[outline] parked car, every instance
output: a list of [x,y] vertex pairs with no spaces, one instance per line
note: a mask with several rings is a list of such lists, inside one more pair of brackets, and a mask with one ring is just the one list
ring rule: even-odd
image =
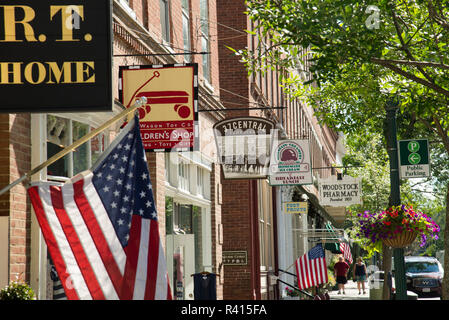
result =
[[442,291],[442,281],[444,273],[442,265],[435,257],[408,256],[404,257],[407,289],[416,293],[420,296],[437,296],[441,297]]

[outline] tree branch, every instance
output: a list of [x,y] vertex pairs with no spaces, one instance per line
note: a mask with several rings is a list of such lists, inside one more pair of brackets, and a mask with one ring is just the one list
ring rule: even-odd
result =
[[447,130],[444,129],[441,124],[437,116],[435,115],[433,115],[433,120],[436,126],[436,131],[437,129],[438,134],[442,139],[445,147],[449,154],[449,138],[447,134]]
[[398,64],[408,65],[419,66],[425,66],[449,70],[449,65],[444,64],[440,63],[430,62],[426,61],[406,60],[382,59],[384,60],[378,59],[379,60],[387,62],[385,63]]
[[401,75],[411,80],[421,84],[445,96],[449,97],[449,91],[439,86],[434,83],[418,77],[408,72],[407,72],[396,66],[395,66],[387,61],[380,59],[375,58],[371,58],[371,62],[388,68],[396,73]]
[[[406,44],[402,36],[402,31],[397,20],[398,18],[395,13],[392,9],[392,13],[393,23],[394,23],[397,34],[402,46],[402,48],[409,60],[415,61],[416,60],[413,56],[408,46],[408,42]],[[419,70],[429,82],[434,82],[434,81],[426,72],[421,66],[416,66]]]
[[440,25],[447,30],[449,30],[449,24],[440,16],[438,14],[434,6],[433,5],[431,0],[428,0],[427,3],[428,3],[428,7],[429,15],[436,23]]

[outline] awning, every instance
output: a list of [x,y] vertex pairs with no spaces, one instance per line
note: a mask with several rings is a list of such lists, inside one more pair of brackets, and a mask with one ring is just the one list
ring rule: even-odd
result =
[[[324,247],[325,249],[330,251],[335,254],[340,254],[342,253],[340,249],[340,242],[331,242],[327,243],[327,241],[324,245]],[[336,235],[334,236],[338,237],[338,234],[335,232],[333,227],[330,222],[325,223],[325,227],[329,232],[332,235]]]
[[327,250],[328,250],[335,254],[342,254],[342,252],[340,250],[339,243],[331,242],[333,243],[325,243],[324,245],[324,249]]

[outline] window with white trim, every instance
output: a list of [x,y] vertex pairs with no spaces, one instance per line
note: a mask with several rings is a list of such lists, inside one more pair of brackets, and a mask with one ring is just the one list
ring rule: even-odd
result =
[[[61,177],[70,178],[79,173],[90,168],[105,149],[105,137],[104,132],[100,134],[80,146],[62,158],[47,167],[47,173],[48,179],[60,180]],[[47,117],[47,157],[48,159],[84,136],[93,129],[87,124],[73,120],[49,114]]]
[[[183,37],[183,45],[185,53],[187,53],[191,51],[191,39],[190,26],[191,28],[190,19],[190,15],[189,8],[190,10],[189,0],[182,0],[182,15]],[[191,62],[191,56],[190,54],[188,55],[184,55],[184,58],[186,62]]]
[[[210,47],[209,32],[209,4],[208,0],[200,0],[200,12],[201,26],[200,30],[201,34],[201,44],[203,52],[209,52]],[[202,59],[203,77],[207,82],[211,83],[210,72],[210,54],[203,54]]]
[[188,163],[183,160],[180,159],[179,163],[178,164],[178,185],[180,189],[188,192],[190,191],[189,180],[190,173],[189,171],[189,167]]
[[161,25],[162,39],[167,42],[170,42],[170,25],[169,4],[169,0],[160,0],[160,15]]

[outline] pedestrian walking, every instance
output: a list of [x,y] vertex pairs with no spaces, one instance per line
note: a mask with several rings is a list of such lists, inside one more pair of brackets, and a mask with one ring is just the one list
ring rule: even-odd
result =
[[347,275],[350,267],[349,266],[346,262],[342,256],[340,256],[338,261],[334,266],[334,272],[338,286],[339,290],[338,294],[342,294],[341,293],[345,294],[345,285],[347,282]]
[[354,263],[353,274],[354,281],[357,281],[357,286],[359,293],[360,295],[361,293],[361,287],[363,290],[363,294],[365,294],[365,287],[366,277],[367,273],[366,266],[363,262],[363,259],[360,257],[357,258],[357,262],[355,265]]

